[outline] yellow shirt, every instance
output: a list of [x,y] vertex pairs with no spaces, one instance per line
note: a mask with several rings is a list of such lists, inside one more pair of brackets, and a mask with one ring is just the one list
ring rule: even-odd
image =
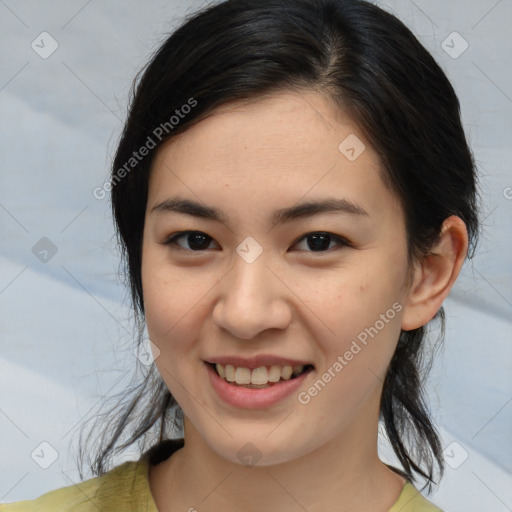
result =
[[[131,461],[123,463],[101,476],[92,478],[78,484],[54,490],[47,493],[34,500],[17,502],[9,504],[0,504],[0,512],[152,512],[158,512],[149,487],[148,473],[150,461],[150,455],[147,451],[138,461]],[[388,512],[443,512],[422,496],[408,481],[404,486],[398,500]]]

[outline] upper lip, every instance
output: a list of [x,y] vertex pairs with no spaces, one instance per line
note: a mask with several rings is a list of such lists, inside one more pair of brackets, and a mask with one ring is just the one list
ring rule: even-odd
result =
[[293,366],[300,365],[304,366],[313,364],[306,361],[272,355],[262,354],[251,357],[225,356],[212,357],[205,360],[206,362],[216,364],[218,363],[224,365],[232,365],[236,367],[243,367],[253,369],[264,366],[270,366],[274,365],[281,366],[286,366],[288,365]]

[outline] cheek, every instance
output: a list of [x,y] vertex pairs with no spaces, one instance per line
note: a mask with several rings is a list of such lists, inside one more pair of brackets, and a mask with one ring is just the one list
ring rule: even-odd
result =
[[[341,335],[345,338],[353,336],[366,327],[375,323],[394,303],[403,301],[401,286],[405,273],[394,268],[386,270],[382,269],[372,272],[367,265],[363,271],[348,271],[341,276],[324,283],[323,291],[319,288],[320,284],[311,284],[318,289],[309,296],[315,298],[310,300],[311,308],[315,307],[319,311],[325,316],[336,335]],[[391,313],[394,320],[396,307]]]
[[[394,299],[394,293],[373,288],[374,284],[368,282],[368,286],[354,286],[354,293],[350,294],[350,289],[346,288],[347,294],[333,294],[335,306],[331,304],[326,321],[336,333],[317,340],[324,354],[323,367],[318,369],[318,379],[326,383],[326,392],[318,393],[318,399],[315,398],[317,410],[329,420],[328,414],[323,411],[330,411],[334,402],[338,405],[341,421],[348,421],[369,396],[376,396],[377,391],[383,383],[389,363],[396,347],[400,332],[402,304]],[[323,389],[323,385],[319,384],[318,389]],[[311,393],[317,392],[312,388]]]
[[394,352],[400,332],[404,297],[401,288],[406,271],[401,261],[401,255],[395,255],[396,265],[386,265],[384,259],[367,260],[364,265],[339,274],[338,278],[330,281],[323,294],[317,292],[317,304],[311,303],[311,309],[321,312],[322,318],[329,327],[331,332],[323,338],[323,350],[326,356],[327,367],[333,364],[339,355],[348,363],[341,363],[352,368],[350,372],[344,371],[345,375],[350,373],[357,381],[365,376],[371,377],[371,372],[377,375],[382,375]]
[[160,349],[162,355],[188,350],[194,340],[198,339],[198,330],[207,311],[209,298],[208,291],[214,287],[216,282],[212,272],[198,272],[197,268],[181,268],[171,265],[157,248],[157,250],[148,249],[143,253],[142,276],[142,283],[146,323],[150,340]]
[[143,253],[143,259],[141,271],[145,316],[149,337],[161,350],[166,350],[165,340],[174,334],[180,319],[184,317],[190,308],[189,303],[191,298],[187,297],[187,290],[190,291],[176,273],[171,273],[170,266],[164,262],[159,254],[160,251],[144,248]]
[[171,278],[153,267],[150,272],[146,272],[143,282],[145,313],[148,336],[151,341],[159,350],[158,354],[154,361],[159,374],[172,394],[179,404],[186,404],[188,399],[182,385],[189,377],[190,369],[184,362],[197,355],[194,348],[197,337],[197,319],[193,314],[197,311],[193,306],[197,301],[196,297],[181,280]]
[[[157,274],[151,274],[143,282],[145,313],[147,327],[150,337],[155,343],[167,345],[170,340],[181,340],[185,331],[184,326],[188,324],[188,319],[192,314],[194,303],[197,299],[195,294],[179,280],[159,279]],[[182,336],[177,336],[178,332]]]

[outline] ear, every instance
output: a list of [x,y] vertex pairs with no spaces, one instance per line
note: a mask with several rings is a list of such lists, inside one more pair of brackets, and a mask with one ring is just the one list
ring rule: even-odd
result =
[[466,227],[463,221],[458,216],[451,216],[443,222],[438,243],[432,248],[431,252],[422,259],[416,266],[413,272],[412,282],[406,299],[402,322],[402,329],[406,331],[418,328],[428,323],[435,315],[450,291],[459,273],[465,259],[468,248],[468,237]]

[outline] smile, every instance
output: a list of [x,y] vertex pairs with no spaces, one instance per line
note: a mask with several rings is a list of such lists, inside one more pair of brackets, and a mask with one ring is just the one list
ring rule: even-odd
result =
[[226,381],[236,385],[253,388],[260,388],[270,386],[281,381],[287,381],[295,378],[312,368],[312,365],[286,365],[282,366],[276,365],[266,366],[262,366],[252,369],[245,367],[239,367],[229,364],[224,365],[219,363],[215,364],[211,363],[217,374]]
[[[238,367],[228,364],[208,362],[204,361],[212,390],[222,402],[236,408],[251,409],[264,409],[274,406],[297,393],[314,369],[313,365],[309,364],[301,365],[285,365],[255,366],[251,369],[243,366]],[[252,384],[253,374],[255,382],[261,382],[262,384]],[[233,378],[230,382],[226,377]],[[223,371],[223,376],[218,373]]]

